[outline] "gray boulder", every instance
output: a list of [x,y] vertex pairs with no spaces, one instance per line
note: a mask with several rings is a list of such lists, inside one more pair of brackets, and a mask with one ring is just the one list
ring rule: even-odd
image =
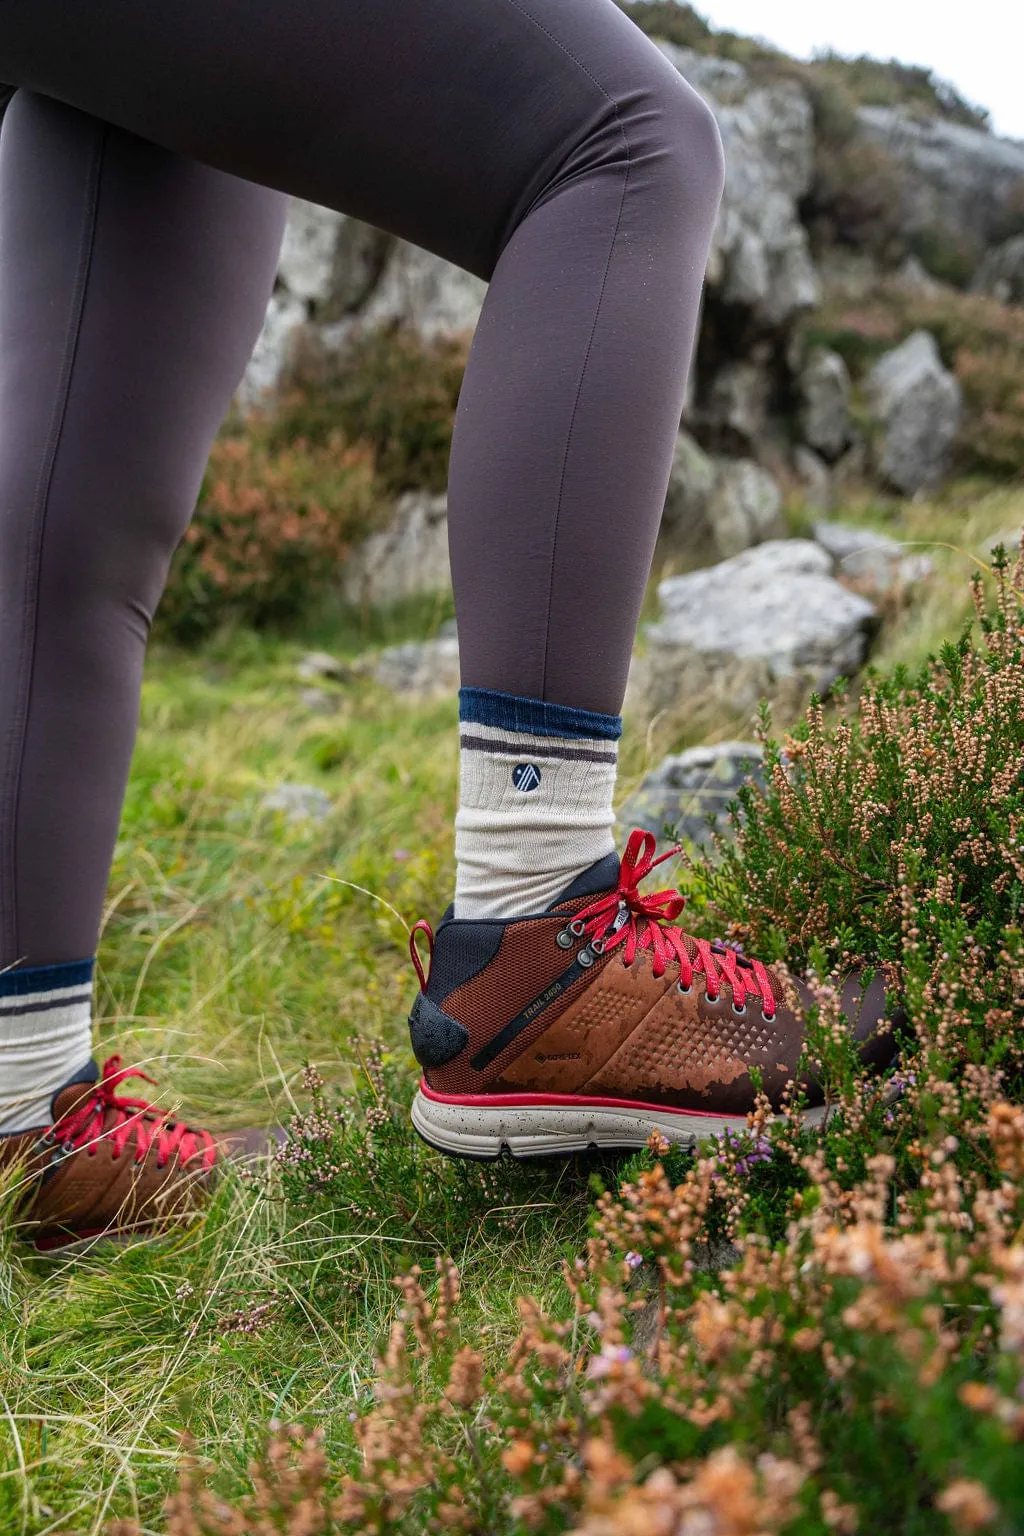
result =
[[663,533],[674,548],[698,553],[706,546],[708,537],[707,518],[708,504],[717,479],[715,463],[690,434],[683,430],[677,435],[662,521]]
[[302,784],[283,783],[275,789],[265,794],[261,801],[261,809],[266,812],[280,813],[289,824],[296,824],[308,821],[321,822],[327,819],[333,809],[331,800],[324,791],[316,787]]
[[619,810],[617,820],[624,834],[637,827],[654,833],[660,840],[669,836],[696,845],[708,840],[711,822],[717,832],[728,830],[726,808],[749,777],[762,784],[762,749],[753,743],[729,741],[695,748],[667,757],[651,771]]
[[715,458],[707,455],[685,430],[677,438],[662,524],[663,538],[672,552],[700,561],[721,559],[781,533],[782,494],[773,478],[752,460]]
[[647,651],[641,702],[649,713],[686,708],[699,700],[720,700],[735,708],[753,709],[761,696],[793,702],[812,689],[823,693],[839,675],[850,676],[863,664],[877,621],[873,604],[840,585],[831,575],[832,559],[820,545],[808,540],[772,540],[706,570],[664,580],[657,589],[664,617],[646,630]]
[[770,381],[766,370],[752,359],[739,359],[725,364],[714,377],[701,417],[712,436],[716,446],[728,450],[748,451],[764,436],[767,424],[770,392]]
[[449,635],[421,642],[412,642],[385,649],[379,654],[374,671],[375,682],[393,692],[423,697],[456,692],[460,684],[458,639]]
[[797,206],[813,180],[815,151],[812,107],[806,94],[795,82],[756,83],[742,65],[662,42],[658,46],[703,97],[716,116],[725,149],[726,186],[709,262],[708,285],[726,303],[745,307],[771,329],[818,302],[819,284]]
[[972,282],[972,291],[984,294],[1006,305],[1024,305],[1024,235],[1019,235],[992,249],[982,261]]
[[263,402],[274,390],[291,356],[297,340],[307,323],[308,307],[303,300],[282,290],[273,294],[269,302],[260,333],[235,396],[236,402],[243,410],[249,410]]
[[932,560],[924,553],[907,553],[901,544],[875,531],[831,521],[818,521],[813,526],[814,539],[832,558],[834,575],[867,595],[878,596],[917,584],[931,575],[934,569]]
[[387,527],[372,534],[349,557],[342,573],[342,592],[346,601],[356,606],[385,607],[414,596],[448,591],[451,584],[448,550],[446,495],[411,490],[398,498],[393,519]]
[[851,382],[845,362],[839,354],[826,348],[818,348],[813,350],[799,376],[798,382],[800,430],[806,443],[829,461],[834,461],[842,455],[852,436],[849,405]]
[[962,397],[959,383],[943,365],[934,339],[928,331],[918,331],[880,359],[869,375],[868,394],[883,431],[879,468],[885,482],[906,495],[938,484],[947,471],[962,415]]
[[857,110],[858,132],[864,140],[884,150],[900,167],[901,222],[907,233],[943,231],[955,249],[974,249],[978,255],[1001,234],[1007,208],[1024,188],[1024,143],[998,138],[990,133],[936,117],[925,117],[903,107],[865,106]]
[[803,487],[804,503],[811,511],[830,512],[835,498],[832,471],[820,456],[804,444],[797,444],[793,450],[792,463]]
[[751,460],[715,460],[716,478],[706,511],[712,552],[719,558],[733,556],[782,533],[782,494],[776,482],[768,472]]

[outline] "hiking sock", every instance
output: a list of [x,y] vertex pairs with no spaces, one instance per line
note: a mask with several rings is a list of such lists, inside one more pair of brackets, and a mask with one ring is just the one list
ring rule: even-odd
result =
[[91,1060],[92,984],[93,960],[0,972],[0,1135],[46,1126],[52,1123],[52,1098],[76,1070]]
[[612,805],[622,718],[477,688],[460,689],[460,801],[455,823],[456,878],[455,915],[458,919],[506,918],[545,910],[578,874],[614,850]]

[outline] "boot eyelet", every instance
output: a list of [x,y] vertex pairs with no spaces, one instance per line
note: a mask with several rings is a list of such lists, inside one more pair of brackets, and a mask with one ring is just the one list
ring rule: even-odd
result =
[[568,927],[569,931],[574,937],[578,938],[583,936],[585,927],[584,923],[578,920],[574,920],[569,923]]
[[688,985],[684,986],[681,980],[677,984],[677,990],[681,995],[686,996],[690,995],[693,989],[692,982]]
[[568,928],[558,931],[556,938],[556,944],[563,949],[568,949],[574,946],[574,937]]
[[713,993],[706,990],[706,1001],[710,1003],[718,1003],[720,996],[720,992],[717,991]]
[[68,1140],[62,1143],[60,1150],[63,1155],[68,1156],[72,1155],[77,1150],[73,1141]]
[[581,950],[576,958],[579,965],[585,969],[590,967],[594,964],[595,957],[589,944]]
[[775,1023],[776,1015],[774,1012],[770,1014],[766,1013],[762,1007],[761,1014],[762,1020],[767,1023]]
[[590,943],[589,947],[594,954],[599,956],[603,954],[605,949],[605,942],[599,939],[595,939]]
[[746,1013],[746,1004],[737,1005],[735,1000],[732,1005],[732,1009],[735,1015],[740,1016],[744,1016]]

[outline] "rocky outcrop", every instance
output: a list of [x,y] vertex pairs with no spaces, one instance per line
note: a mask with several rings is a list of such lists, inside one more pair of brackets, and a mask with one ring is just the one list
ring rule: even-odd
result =
[[696,747],[666,758],[649,774],[618,811],[617,820],[623,836],[636,827],[652,832],[657,837],[696,845],[707,842],[712,831],[722,832],[728,829],[727,809],[744,783],[751,779],[763,785],[762,749],[754,743],[731,741]]
[[749,459],[733,460],[708,456],[688,433],[681,431],[677,440],[662,526],[664,544],[671,553],[704,562],[734,555],[782,532],[782,492],[769,473]]
[[718,120],[726,155],[726,186],[708,269],[708,284],[726,304],[747,308],[765,327],[779,327],[818,301],[819,287],[805,230],[799,219],[798,203],[811,187],[814,168],[813,110],[804,91],[793,82],[757,83],[742,65],[662,42],[658,46],[708,103]]
[[356,606],[387,607],[410,597],[449,590],[451,583],[448,551],[447,496],[411,491],[398,498],[393,519],[387,527],[372,534],[351,555],[345,565],[342,580],[342,592],[347,602]]
[[826,348],[817,348],[812,351],[799,375],[797,386],[800,401],[799,426],[804,441],[821,456],[830,461],[838,459],[848,446],[851,439],[850,399],[851,381],[845,362],[839,354]]
[[1010,305],[1024,305],[1024,235],[1019,235],[998,246],[988,253],[979,266],[972,283],[972,290],[996,299],[1000,303]]
[[821,546],[809,540],[772,540],[709,569],[664,580],[657,589],[664,617],[646,630],[647,649],[631,701],[649,712],[684,710],[698,700],[716,699],[736,708],[753,709],[762,696],[793,704],[812,689],[823,693],[839,675],[850,676],[862,665],[878,620],[872,603],[842,586],[831,575],[833,560]]
[[883,433],[877,468],[886,483],[906,495],[937,485],[948,469],[962,414],[962,400],[959,382],[943,365],[934,339],[928,331],[917,331],[878,361],[868,379],[869,396]]
[[864,106],[858,110],[858,130],[866,141],[884,150],[904,171],[900,179],[901,221],[907,232],[942,233],[956,249],[973,249],[977,254],[1002,235],[1007,209],[1024,194],[1024,144],[999,138],[984,131],[937,117],[921,116],[901,107]]

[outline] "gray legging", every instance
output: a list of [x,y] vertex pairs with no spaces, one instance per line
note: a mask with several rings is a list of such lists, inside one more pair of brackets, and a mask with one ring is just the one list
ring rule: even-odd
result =
[[0,78],[16,85],[0,138],[0,966],[77,960],[93,952],[135,732],[145,641],[173,551],[190,518],[210,446],[258,333],[276,267],[288,192],[344,211],[427,248],[490,281],[459,401],[448,483],[451,548],[465,684],[617,714],[682,408],[708,247],[721,191],[722,151],[712,115],[659,51],[610,0],[72,0],[0,0]]

